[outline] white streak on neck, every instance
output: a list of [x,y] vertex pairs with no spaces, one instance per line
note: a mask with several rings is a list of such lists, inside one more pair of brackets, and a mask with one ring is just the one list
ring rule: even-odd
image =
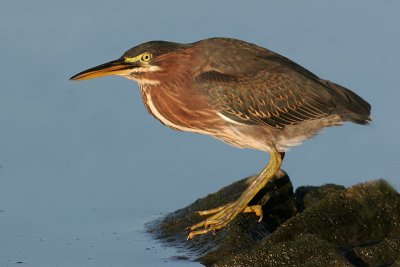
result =
[[159,85],[160,83],[160,81],[156,80],[152,80],[144,78],[140,78],[129,75],[131,74],[122,75],[123,74],[119,75],[122,76],[130,80],[138,82],[138,83],[140,87],[145,86],[149,86]]
[[140,87],[145,86],[151,85],[152,86],[161,84],[159,83],[161,82],[157,80],[153,80],[142,78],[137,78],[139,79],[135,79],[139,84]]
[[141,76],[140,74],[136,76],[132,74],[134,73],[149,73],[156,72],[162,70],[162,68],[158,66],[150,66],[148,67],[139,67],[125,70],[118,74],[117,75],[124,77],[130,80],[136,81],[138,82],[140,86],[153,85],[159,85],[161,81],[155,80],[154,80],[138,77],[137,76]]
[[144,73],[148,73],[152,72],[161,71],[162,69],[161,67],[157,66],[149,66],[147,67],[136,67],[131,69],[127,69],[131,72],[129,73],[140,73],[140,72]]

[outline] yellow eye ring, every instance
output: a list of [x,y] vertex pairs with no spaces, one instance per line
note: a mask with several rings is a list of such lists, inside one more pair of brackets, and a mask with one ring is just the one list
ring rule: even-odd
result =
[[145,62],[149,62],[152,58],[152,54],[148,52],[144,53],[143,53],[141,57],[141,61]]

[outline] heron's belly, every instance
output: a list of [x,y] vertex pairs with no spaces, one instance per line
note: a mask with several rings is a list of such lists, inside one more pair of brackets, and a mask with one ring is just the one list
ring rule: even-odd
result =
[[228,123],[229,127],[224,128],[224,130],[218,133],[213,136],[224,141],[234,146],[242,148],[250,148],[265,151],[270,151],[275,148],[279,151],[284,152],[290,149],[290,147],[296,146],[301,144],[306,140],[317,134],[326,127],[331,126],[337,126],[342,124],[342,119],[337,115],[319,119],[303,122],[297,125],[287,126],[282,129],[277,129],[262,125],[252,125],[233,123]]

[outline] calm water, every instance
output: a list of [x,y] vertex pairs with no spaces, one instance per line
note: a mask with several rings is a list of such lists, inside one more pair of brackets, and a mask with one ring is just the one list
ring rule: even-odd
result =
[[295,185],[333,183],[348,185],[376,178],[385,178],[400,190],[399,171],[400,129],[398,112],[400,93],[399,70],[400,22],[398,1],[296,1],[255,1],[251,4],[234,5],[227,1],[136,1],[62,1],[0,1],[0,71],[1,75],[0,112],[0,266],[14,266],[17,261],[28,266],[197,266],[197,263],[175,262],[169,257],[180,254],[173,249],[161,246],[144,233],[144,224],[163,214],[177,209],[236,180],[255,173],[262,168],[268,158],[262,152],[235,149],[209,137],[172,131],[149,116],[143,107],[137,85],[118,76],[78,83],[67,81],[70,76],[89,67],[117,58],[127,49],[141,42],[158,39],[182,42],[190,42],[213,36],[225,36],[243,39],[269,48],[287,56],[321,76],[353,89],[372,103],[374,123],[367,127],[352,125],[329,129],[323,134],[292,150],[285,159],[284,168],[291,176]]

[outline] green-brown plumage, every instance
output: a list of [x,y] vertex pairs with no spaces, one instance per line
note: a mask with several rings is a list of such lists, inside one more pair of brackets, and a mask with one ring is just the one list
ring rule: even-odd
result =
[[238,40],[226,38],[212,38],[189,44],[154,41],[142,44],[127,51],[118,59],[84,71],[72,77],[73,80],[83,80],[109,75],[120,75],[139,83],[144,103],[150,113],[162,123],[174,129],[210,135],[238,147],[249,148],[267,151],[271,154],[269,163],[237,200],[212,210],[199,212],[203,215],[211,215],[205,220],[192,226],[188,238],[223,228],[241,212],[253,212],[262,219],[262,210],[260,206],[247,206],[250,201],[274,176],[281,166],[285,151],[311,137],[327,126],[339,125],[346,121],[364,124],[370,122],[370,105],[355,93],[337,84],[321,79],[309,71],[285,57],[259,46]]
[[[290,60],[271,51],[240,41],[228,39],[219,49],[217,61],[221,58],[231,58],[231,50],[226,47],[238,43],[240,59],[235,62],[240,66],[244,60],[245,70],[236,71],[235,67],[225,68],[233,62],[221,66],[213,63],[213,70],[202,73],[196,78],[199,86],[204,89],[212,104],[220,109],[221,113],[235,121],[252,124],[264,124],[269,127],[280,128],[291,125],[336,114],[342,116],[344,120],[348,120],[356,123],[365,124],[370,121],[370,105],[361,98],[346,88],[320,78],[304,68]],[[253,65],[258,67],[252,69]]]

